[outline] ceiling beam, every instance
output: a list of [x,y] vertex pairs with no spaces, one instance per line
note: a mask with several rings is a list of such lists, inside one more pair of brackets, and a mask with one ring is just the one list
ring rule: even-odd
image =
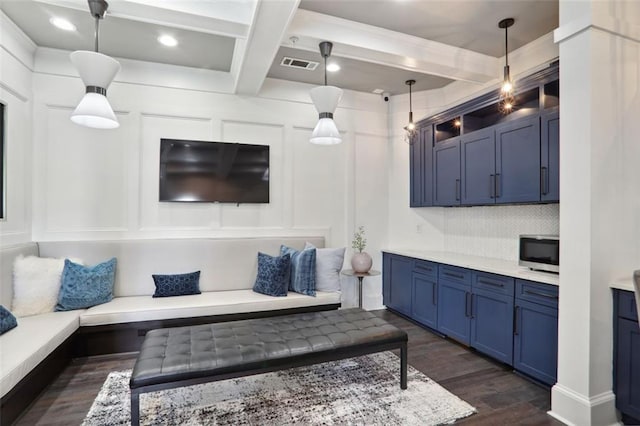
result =
[[246,44],[234,51],[234,56],[231,68],[235,78],[236,83],[235,92],[240,94],[255,95],[259,92],[280,46],[284,35],[297,10],[300,0],[258,0],[253,21]]
[[[248,36],[250,28],[250,19],[253,9],[253,3],[249,2],[238,3],[250,9],[239,11],[234,15],[220,5],[231,2],[212,2],[206,3],[206,11],[201,9],[189,9],[185,7],[179,7],[181,3],[140,0],[119,0],[110,2],[107,14],[114,17],[192,31],[242,39]],[[40,3],[89,12],[86,0],[30,0]]]
[[[332,55],[373,63],[415,72],[482,84],[500,77],[500,59],[472,51],[369,25],[343,19],[306,10],[300,9],[296,13],[288,29],[282,45],[312,51],[318,51],[318,43],[322,41],[330,41],[334,43]],[[288,37],[297,36],[298,40],[293,47],[288,41]]]

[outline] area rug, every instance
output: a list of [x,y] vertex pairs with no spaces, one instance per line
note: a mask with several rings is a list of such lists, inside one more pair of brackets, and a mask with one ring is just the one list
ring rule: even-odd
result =
[[[400,362],[398,357],[389,351],[365,356],[276,372],[144,394],[140,395],[141,425],[391,425],[429,425],[448,424],[474,413],[476,409],[412,367],[408,366],[408,390],[400,390],[399,378]],[[130,397],[128,385],[131,371],[111,372],[83,422],[83,426],[124,425],[130,424]]]

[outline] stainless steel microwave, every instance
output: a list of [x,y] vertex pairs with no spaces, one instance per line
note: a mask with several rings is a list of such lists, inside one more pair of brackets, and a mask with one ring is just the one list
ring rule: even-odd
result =
[[520,235],[519,240],[519,265],[528,267],[531,269],[559,273],[559,247],[560,241],[558,235]]

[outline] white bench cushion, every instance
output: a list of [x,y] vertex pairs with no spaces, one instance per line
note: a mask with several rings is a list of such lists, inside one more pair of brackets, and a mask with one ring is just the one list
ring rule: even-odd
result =
[[79,318],[83,310],[63,312],[54,312],[32,316],[19,318],[17,327],[0,336],[0,396],[4,396],[10,390],[42,361],[79,328]]
[[334,292],[317,292],[317,296],[313,297],[291,292],[285,297],[274,297],[256,293],[251,290],[232,290],[228,291],[205,292],[197,295],[157,298],[145,296],[116,297],[110,302],[89,308],[80,317],[80,326],[92,326],[144,321],[242,313],[313,306],[325,304],[340,303],[340,293]]

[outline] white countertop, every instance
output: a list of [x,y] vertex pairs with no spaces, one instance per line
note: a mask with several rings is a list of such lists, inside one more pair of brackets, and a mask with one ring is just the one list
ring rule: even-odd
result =
[[634,292],[635,290],[634,285],[632,277],[620,280],[619,280],[615,282],[610,285],[611,288],[629,291]]
[[517,262],[513,261],[447,252],[410,249],[392,249],[388,248],[381,251],[385,252],[450,265],[481,271],[555,285],[559,286],[559,275],[551,273],[533,271],[525,267],[519,266]]

